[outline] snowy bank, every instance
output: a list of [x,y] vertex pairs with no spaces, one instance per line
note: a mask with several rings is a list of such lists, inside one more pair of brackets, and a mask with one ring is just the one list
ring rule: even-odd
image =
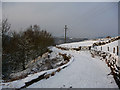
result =
[[2,87],[5,88],[20,88],[25,86],[26,84],[27,83],[35,79],[36,79],[41,76],[44,75],[44,76],[52,73],[52,72],[56,72],[58,69],[62,69],[66,67],[72,63],[74,59],[75,58],[71,57],[69,62],[68,63],[54,69],[43,71],[38,73],[27,75],[29,76],[23,79],[19,80],[18,80],[11,82],[6,83],[2,83]]

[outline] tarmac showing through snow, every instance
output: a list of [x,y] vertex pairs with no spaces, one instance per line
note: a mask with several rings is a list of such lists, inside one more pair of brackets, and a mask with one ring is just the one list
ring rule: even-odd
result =
[[54,47],[53,50],[56,52],[62,52],[73,55],[74,57],[74,62],[66,68],[61,71],[60,72],[55,74],[55,76],[51,77],[50,78],[46,80],[47,79],[44,79],[36,83],[35,83],[28,87],[26,88],[118,88],[118,87],[115,82],[112,75],[110,75],[108,77],[109,72],[110,74],[110,70],[107,66],[104,61],[103,61],[98,58],[99,59],[95,58],[92,58],[90,53],[88,52],[90,51],[63,51]]

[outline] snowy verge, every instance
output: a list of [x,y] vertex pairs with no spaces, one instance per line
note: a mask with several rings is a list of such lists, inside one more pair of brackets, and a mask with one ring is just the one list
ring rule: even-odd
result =
[[23,79],[19,80],[18,80],[11,82],[6,83],[2,83],[2,85],[0,85],[1,86],[3,87],[1,88],[20,88],[26,85],[25,83],[26,83],[38,78],[38,77],[43,75],[46,74],[44,75],[51,74],[53,72],[54,72],[60,68],[61,69],[62,69],[68,66],[73,62],[74,58],[73,55],[70,59],[70,61],[68,63],[56,68],[57,69],[53,69],[44,71],[37,73],[29,75],[27,75],[29,76]]

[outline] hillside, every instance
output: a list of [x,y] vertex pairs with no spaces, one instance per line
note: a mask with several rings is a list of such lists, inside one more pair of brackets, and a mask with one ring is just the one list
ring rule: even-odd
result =
[[[2,83],[3,88],[118,88],[119,86],[119,76],[120,72],[119,69],[120,65],[119,57],[117,54],[117,48],[120,37],[114,37],[112,38],[108,38],[93,40],[87,40],[82,42],[68,43],[55,46],[57,47],[52,47],[48,48],[52,51],[52,57],[62,55],[63,57],[62,65],[59,66],[52,69],[39,72],[28,75],[27,77],[20,80],[12,81],[13,82]],[[113,53],[113,48],[115,48],[115,50]],[[70,58],[68,59],[66,58],[70,56]],[[109,46],[109,51],[108,49]],[[63,62],[66,61],[68,62]],[[102,50],[101,48],[102,46]]]

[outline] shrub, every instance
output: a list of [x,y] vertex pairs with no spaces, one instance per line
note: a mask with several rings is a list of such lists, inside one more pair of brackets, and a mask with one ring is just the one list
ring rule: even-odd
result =
[[61,68],[59,68],[55,71],[60,72],[61,70]]
[[50,74],[48,74],[44,76],[47,80],[50,76]]
[[55,74],[55,72],[53,72],[52,71],[51,76],[54,76]]

